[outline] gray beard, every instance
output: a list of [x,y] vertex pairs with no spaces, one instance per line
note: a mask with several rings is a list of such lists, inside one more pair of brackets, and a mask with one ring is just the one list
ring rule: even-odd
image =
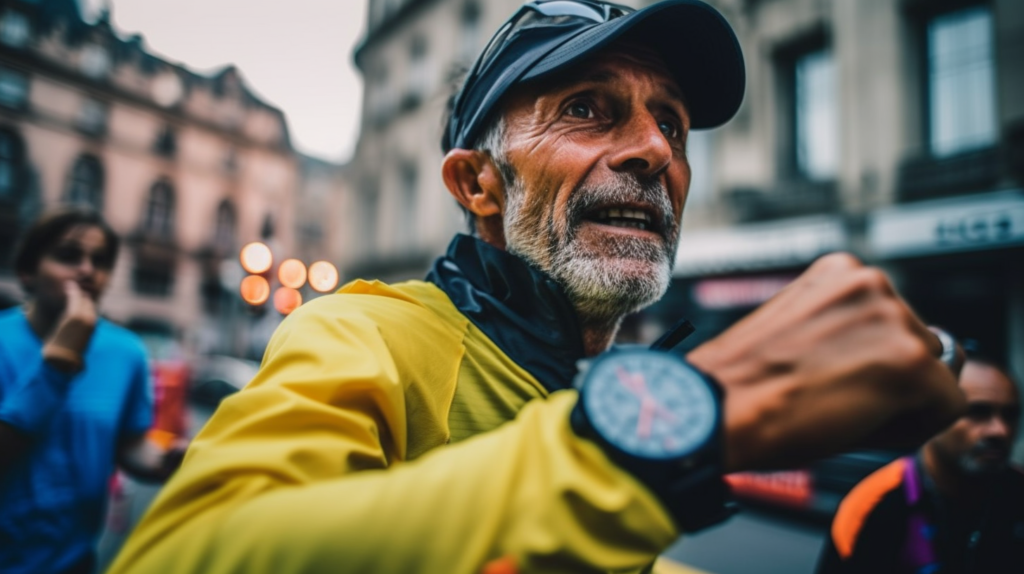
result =
[[984,440],[976,444],[966,453],[960,456],[958,460],[960,469],[968,476],[981,477],[993,474],[1000,472],[1008,466],[1008,460],[993,460],[982,462],[977,459],[977,455],[988,446]]
[[[674,218],[671,204],[664,186],[657,180],[644,182],[632,175],[620,174],[616,181],[598,186],[577,188],[570,197],[564,231],[560,233],[550,214],[546,221],[531,220],[524,212],[526,193],[525,187],[514,171],[507,168],[502,170],[509,184],[503,221],[507,249],[550,275],[565,291],[581,319],[586,322],[617,324],[622,317],[650,305],[662,297],[667,290],[675,257],[679,227]],[[631,202],[640,200],[657,206],[666,217],[659,224],[664,240],[662,245],[635,237],[606,237],[598,246],[589,246],[578,240],[577,234],[587,212],[602,204]],[[637,273],[638,263],[647,268]]]

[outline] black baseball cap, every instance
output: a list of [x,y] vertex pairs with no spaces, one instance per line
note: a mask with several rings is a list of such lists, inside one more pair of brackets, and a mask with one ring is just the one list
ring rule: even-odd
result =
[[666,0],[639,10],[625,6],[594,0],[537,0],[523,5],[498,31],[473,65],[455,101],[441,141],[444,152],[454,148],[470,149],[502,97],[514,86],[549,76],[580,62],[628,33],[632,42],[648,45],[660,54],[686,98],[692,129],[707,129],[722,125],[734,115],[741,104],[745,87],[745,71],[741,49],[732,28],[718,11],[700,0]]

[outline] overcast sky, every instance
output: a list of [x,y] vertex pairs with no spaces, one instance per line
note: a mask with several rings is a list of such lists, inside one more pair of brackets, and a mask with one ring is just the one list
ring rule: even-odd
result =
[[[287,2],[271,2],[256,0],[110,0],[115,28],[123,35],[142,34],[150,51],[199,72],[210,71],[233,63],[239,68],[248,85],[260,96],[286,113],[293,142],[299,151],[333,161],[347,160],[354,149],[359,121],[361,97],[361,79],[352,62],[352,50],[362,36],[365,25],[366,0],[291,0]],[[90,20],[107,0],[82,0]]]

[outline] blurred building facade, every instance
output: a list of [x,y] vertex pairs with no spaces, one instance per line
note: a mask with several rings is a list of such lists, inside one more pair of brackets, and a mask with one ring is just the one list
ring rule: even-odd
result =
[[[963,336],[979,339],[986,351],[1024,373],[1024,63],[1024,2],[1004,0],[711,0],[735,26],[745,53],[749,88],[738,116],[721,129],[692,133],[687,150],[694,173],[672,289],[663,302],[627,324],[624,335],[647,340],[681,316],[692,316],[699,329],[689,345],[708,339],[770,297],[821,254],[844,249],[886,269],[923,318]],[[444,190],[439,171],[441,119],[456,67],[469,65],[486,40],[521,3],[516,0],[369,0],[367,35],[354,56],[365,78],[363,129],[351,170],[350,245],[344,264],[351,273],[392,279],[421,276],[455,231],[466,227],[454,202]]]
[[923,319],[979,342],[984,351],[1024,374],[1024,79],[1024,4],[1011,0],[891,0],[868,2],[853,0],[724,0],[716,3],[738,30],[748,66],[748,91],[740,114],[723,128],[704,134],[706,152],[697,159],[713,180],[689,202],[673,288],[660,310],[662,318],[685,312],[708,326],[704,337],[695,336],[692,345],[715,333],[765,300],[822,253],[844,249],[886,269]]
[[369,0],[367,33],[353,56],[364,78],[363,113],[360,136],[353,159],[346,169],[351,194],[344,242],[348,249],[340,250],[347,276],[370,276],[385,279],[423,277],[434,258],[443,253],[454,232],[467,229],[460,209],[445,189],[440,177],[442,118],[446,102],[461,71],[467,69],[492,32],[515,10],[520,0]]
[[0,281],[9,290],[17,287],[9,262],[15,238],[42,209],[63,203],[84,204],[97,208],[126,240],[102,309],[106,315],[146,335],[183,342],[203,353],[255,354],[262,346],[253,338],[253,323],[267,322],[244,309],[236,293],[241,271],[237,268],[237,251],[246,241],[267,240],[281,253],[316,252],[318,257],[328,256],[316,247],[325,242],[320,215],[301,206],[300,198],[325,194],[303,178],[303,159],[292,149],[284,113],[256,97],[233,66],[204,76],[148,52],[140,35],[123,38],[113,29],[108,11],[95,22],[86,22],[75,0],[6,0],[0,10]]

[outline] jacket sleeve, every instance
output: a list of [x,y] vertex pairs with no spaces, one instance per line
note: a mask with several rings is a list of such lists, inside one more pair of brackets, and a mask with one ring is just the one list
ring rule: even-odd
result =
[[905,541],[906,517],[906,506],[902,503],[903,493],[901,487],[904,459],[897,459],[868,477],[852,489],[840,504],[819,558],[816,574],[852,574],[869,572],[882,574],[901,570],[901,549]]
[[389,303],[402,309],[401,337],[382,333],[380,312],[363,305],[363,313],[340,311],[324,298],[301,308],[282,324],[269,347],[260,373],[248,388],[227,400],[193,443],[180,470],[164,489],[112,567],[110,573],[200,572],[475,573],[492,560],[512,560],[523,573],[639,569],[675,540],[678,532],[655,498],[628,474],[614,466],[597,446],[574,435],[567,420],[576,395],[568,390],[528,404],[516,419],[492,431],[454,445],[440,446],[413,461],[406,460],[407,419],[416,419],[415,433],[437,434],[438,445],[445,443],[447,411],[454,388],[460,356],[462,335],[446,329],[413,302]]

